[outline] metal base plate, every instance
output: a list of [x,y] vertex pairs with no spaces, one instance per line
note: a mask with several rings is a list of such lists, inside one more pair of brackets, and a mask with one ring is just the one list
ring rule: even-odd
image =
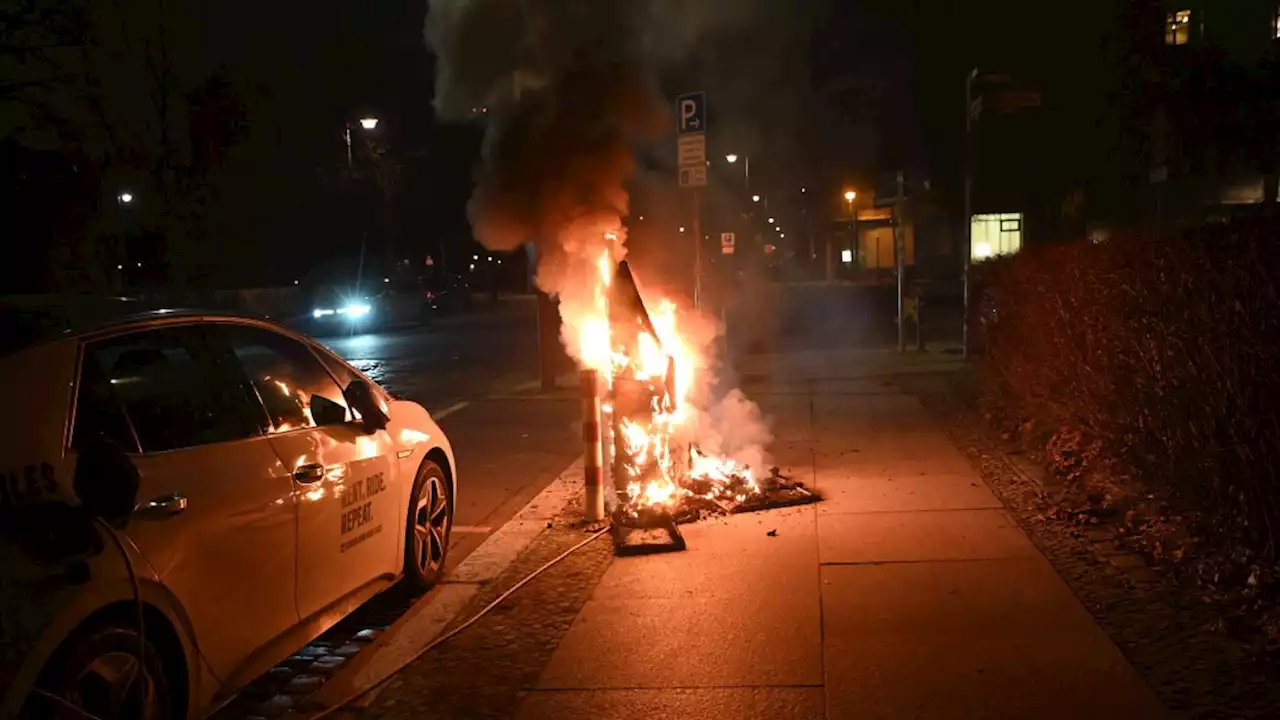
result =
[[673,518],[667,514],[650,513],[640,522],[634,522],[636,518],[627,518],[633,522],[619,522],[619,518],[615,517],[615,522],[611,525],[610,533],[614,546],[616,556],[623,557],[682,551],[688,548]]

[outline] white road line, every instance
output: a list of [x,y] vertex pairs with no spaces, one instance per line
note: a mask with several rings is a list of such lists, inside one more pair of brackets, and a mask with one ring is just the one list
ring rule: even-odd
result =
[[454,525],[451,530],[455,533],[480,534],[488,533],[492,531],[492,526]]
[[466,407],[471,403],[468,401],[461,401],[440,411],[430,413],[433,419],[437,421]]

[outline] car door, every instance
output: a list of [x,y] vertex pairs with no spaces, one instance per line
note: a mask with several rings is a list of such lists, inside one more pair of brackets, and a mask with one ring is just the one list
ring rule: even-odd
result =
[[306,343],[262,326],[227,324],[220,329],[266,408],[271,424],[269,439],[281,461],[291,470],[298,503],[298,608],[303,619],[311,616],[376,578],[396,574],[401,569],[397,551],[404,528],[396,491],[396,448],[386,430],[369,433],[354,421],[337,381]]
[[133,457],[141,477],[138,508],[126,531],[167,589],[177,598],[191,625],[200,651],[214,673],[224,679],[257,649],[299,621],[295,603],[296,522],[292,478],[275,453],[265,434],[265,412],[237,378],[233,361],[214,352],[197,324],[137,331],[90,342],[83,349],[75,412],[74,433],[100,432],[139,452]]

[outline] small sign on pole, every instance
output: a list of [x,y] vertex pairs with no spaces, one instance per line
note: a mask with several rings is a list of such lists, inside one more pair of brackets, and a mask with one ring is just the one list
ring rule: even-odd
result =
[[698,166],[706,166],[707,159],[706,148],[706,136],[703,132],[696,134],[690,134],[680,135],[678,139],[678,163],[679,167]]
[[679,168],[680,187],[702,187],[707,185],[707,173],[705,165],[701,166],[685,167]]
[[721,235],[721,244],[722,254],[727,255],[733,255],[735,248],[735,234],[731,232],[723,232]]

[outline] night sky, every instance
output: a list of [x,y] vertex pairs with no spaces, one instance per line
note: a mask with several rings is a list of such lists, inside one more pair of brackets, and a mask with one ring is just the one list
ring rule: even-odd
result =
[[[390,0],[360,4],[153,0],[153,7],[77,0],[49,18],[19,14],[3,19],[9,37],[3,66],[13,79],[0,96],[0,141],[9,183],[5,201],[34,266],[8,273],[5,289],[101,282],[93,272],[65,269],[142,263],[153,270],[129,281],[227,286],[285,283],[357,254],[362,236],[380,261],[391,251],[415,262],[444,248],[469,253],[470,233],[465,210],[483,132],[482,123],[441,125],[432,112],[434,61],[422,37],[427,1]],[[664,93],[707,90],[715,123],[710,139],[713,160],[729,151],[752,156],[752,186],[776,199],[773,214],[797,217],[804,201],[818,217],[838,206],[842,187],[871,185],[888,170],[910,166],[945,190],[957,186],[964,69],[978,62],[1013,64],[1022,55],[1048,59],[1026,73],[1054,81],[1106,56],[1067,43],[1057,55],[1042,48],[1060,40],[1018,32],[1036,26],[1035,11],[1009,1],[707,0],[698,6],[709,18],[680,62],[665,64],[661,77]],[[375,133],[353,133],[356,179],[348,183],[342,125],[368,114],[381,119]],[[88,32],[90,65],[23,49],[28,46],[74,47]],[[1077,9],[1104,16],[1118,4],[1097,1]],[[377,178],[370,157],[384,157],[393,171]],[[129,208],[115,200],[126,189],[137,198]]]

